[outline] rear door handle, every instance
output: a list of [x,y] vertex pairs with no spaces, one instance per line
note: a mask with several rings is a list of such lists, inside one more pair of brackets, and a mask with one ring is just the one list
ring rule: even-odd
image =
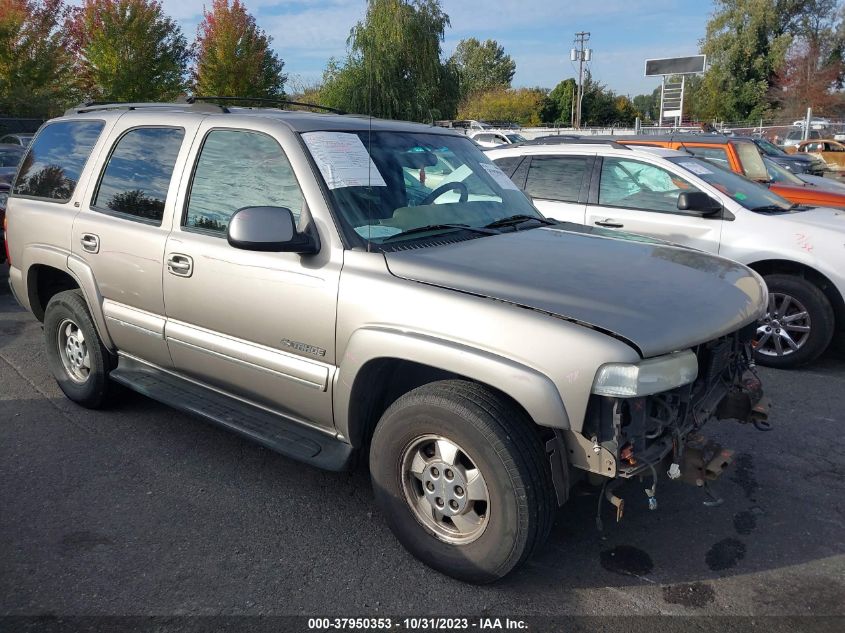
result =
[[167,263],[168,271],[173,275],[185,277],[190,277],[193,269],[193,261],[191,257],[186,255],[174,253],[168,256]]
[[611,218],[607,218],[603,220],[595,221],[594,224],[600,226],[610,228],[622,228],[624,225],[616,220]]
[[99,252],[99,238],[96,234],[84,233],[81,236],[80,241],[82,248],[87,252],[95,254]]

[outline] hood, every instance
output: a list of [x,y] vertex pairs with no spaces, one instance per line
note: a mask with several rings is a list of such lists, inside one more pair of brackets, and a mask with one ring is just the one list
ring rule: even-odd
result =
[[785,220],[799,228],[803,225],[807,225],[824,229],[835,231],[839,233],[845,233],[845,210],[841,209],[825,208],[811,208],[789,213],[772,215],[771,219]]
[[753,271],[727,259],[634,235],[566,223],[559,225],[473,239],[455,244],[384,253],[389,270],[397,277],[481,296],[544,312],[610,333],[634,346],[645,358],[684,349],[740,329],[760,316],[766,305],[764,286]]
[[778,183],[771,183],[769,187],[771,191],[783,197],[792,202],[807,206],[816,207],[828,207],[845,208],[845,190],[837,191],[807,184],[803,185],[789,185]]

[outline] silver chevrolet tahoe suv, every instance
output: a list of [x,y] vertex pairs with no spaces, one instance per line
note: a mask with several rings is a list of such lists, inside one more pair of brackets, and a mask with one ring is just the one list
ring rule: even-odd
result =
[[726,259],[644,237],[548,220],[468,138],[444,128],[352,116],[194,104],[85,104],[42,126],[17,173],[8,207],[9,282],[18,301],[43,323],[48,365],[67,397],[92,409],[113,402],[119,384],[230,429],[292,458],[334,471],[368,459],[375,500],[397,538],[419,559],[446,574],[475,583],[499,579],[524,562],[547,538],[556,507],[565,503],[575,483],[595,485],[622,516],[618,484],[643,476],[651,486],[644,496],[640,485],[633,501],[655,509],[657,475],[705,486],[730,462],[730,453],[699,434],[707,421],[729,418],[764,426],[767,406],[750,359],[756,319],[766,312],[766,285],[754,271]]

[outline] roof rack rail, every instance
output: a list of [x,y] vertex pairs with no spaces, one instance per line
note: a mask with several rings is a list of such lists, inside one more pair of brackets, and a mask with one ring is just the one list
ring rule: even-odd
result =
[[219,101],[228,102],[237,102],[258,103],[277,106],[288,105],[293,105],[303,107],[310,107],[336,114],[341,115],[347,114],[347,112],[334,108],[317,104],[296,101],[285,99],[279,99],[260,97],[240,97],[218,96],[191,96],[186,98],[186,102],[191,104],[199,102]]
[[567,144],[608,145],[616,149],[630,149],[629,147],[612,140],[580,137],[576,135],[550,135],[539,137],[521,142],[517,144],[522,146]]
[[103,110],[124,109],[131,110],[151,108],[157,108],[168,109],[179,108],[193,111],[206,112],[229,112],[225,107],[204,103],[196,103],[186,100],[185,101],[165,102],[128,102],[90,101],[84,102],[65,111],[65,116]]

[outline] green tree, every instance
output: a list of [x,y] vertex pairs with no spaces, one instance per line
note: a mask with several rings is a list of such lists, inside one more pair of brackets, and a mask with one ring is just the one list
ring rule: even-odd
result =
[[651,93],[638,95],[633,98],[633,105],[643,120],[652,121],[656,121],[659,116],[660,102],[660,97],[661,89],[657,88]]
[[458,100],[456,66],[441,61],[441,45],[450,19],[442,10],[438,0],[368,0],[365,18],[352,28],[348,42],[349,54],[343,64],[332,58],[325,71],[321,99],[324,104],[348,111],[395,119],[423,121],[453,116]]
[[571,123],[572,117],[572,108],[577,86],[575,78],[569,78],[558,83],[547,96],[540,113],[541,120],[545,123]]
[[482,43],[477,38],[470,38],[459,41],[451,60],[457,69],[460,80],[460,93],[462,98],[478,91],[484,91],[496,88],[509,88],[517,67],[513,60],[495,40],[489,39]]
[[72,31],[77,59],[77,73],[87,97],[97,100],[122,101],[142,101],[171,100],[184,91],[187,66],[191,52],[178,24],[163,14],[160,3],[155,0],[86,0],[85,4],[73,13]]
[[25,116],[46,117],[54,115],[76,98],[72,67],[73,59],[69,51],[69,41],[66,20],[68,12],[62,0],[3,0],[0,12],[0,113],[13,116]]
[[715,0],[715,11],[707,26],[706,36],[702,44],[702,52],[708,55],[710,69],[704,76],[698,99],[697,107],[703,117],[731,120],[754,120],[766,114],[769,109],[767,95],[785,61],[787,52],[794,36],[805,27],[809,15],[821,6],[819,0]]
[[485,92],[475,92],[462,101],[458,114],[459,118],[514,122],[528,126],[535,126],[541,123],[540,113],[546,99],[546,91],[539,88],[526,88],[516,89],[494,88]]
[[246,97],[283,98],[286,77],[282,72],[284,64],[271,49],[272,38],[257,26],[254,17],[249,14],[240,0],[213,0],[211,11],[205,10],[203,19],[199,26],[196,44],[197,54],[196,63],[192,74],[193,88],[197,95],[213,95]]
[[591,73],[587,72],[584,78],[582,104],[582,124],[589,126],[603,126],[610,125],[616,122],[617,112],[615,103],[616,95],[604,85],[593,79]]

